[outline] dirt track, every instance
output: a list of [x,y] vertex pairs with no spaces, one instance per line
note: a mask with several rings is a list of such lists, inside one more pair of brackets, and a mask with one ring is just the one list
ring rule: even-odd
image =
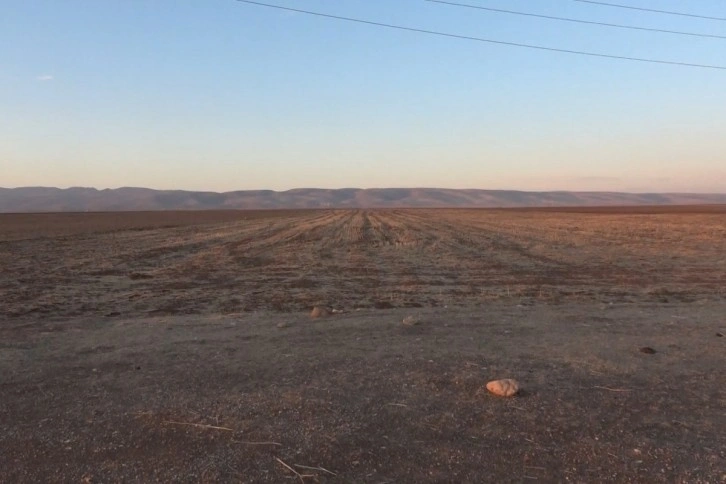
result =
[[[288,482],[301,481],[283,463],[306,475],[303,482],[726,482],[726,319],[726,221],[723,213],[588,213],[451,210],[223,212],[205,214],[97,214],[0,216],[0,482]],[[487,380],[502,377],[519,378],[525,390],[513,400],[490,396],[483,388]],[[327,319],[309,320],[309,307],[324,302],[344,312]],[[400,321],[412,314],[421,324],[405,327]]]

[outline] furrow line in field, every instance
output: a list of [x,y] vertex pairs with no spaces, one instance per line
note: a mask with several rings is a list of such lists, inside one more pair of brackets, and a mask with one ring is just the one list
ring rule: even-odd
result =
[[233,255],[240,256],[255,256],[270,250],[287,240],[300,235],[302,226],[312,227],[326,224],[330,218],[337,216],[335,213],[327,211],[322,213],[306,214],[306,216],[289,218],[267,226],[258,231],[244,234],[245,236],[232,241],[227,244],[227,248]]

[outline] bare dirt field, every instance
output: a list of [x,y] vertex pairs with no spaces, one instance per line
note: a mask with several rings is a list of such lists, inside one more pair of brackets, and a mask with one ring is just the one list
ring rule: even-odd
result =
[[[530,482],[726,482],[726,207],[528,210],[360,210],[179,212],[0,215],[0,482]],[[488,394],[484,386],[490,378],[518,378],[524,389],[516,398],[504,399]],[[312,320],[307,315],[316,304],[336,310],[332,317]],[[401,325],[411,315],[419,324]]]

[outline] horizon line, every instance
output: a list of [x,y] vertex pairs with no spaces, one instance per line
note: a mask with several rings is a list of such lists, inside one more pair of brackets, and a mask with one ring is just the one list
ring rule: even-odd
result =
[[540,190],[533,190],[509,188],[459,188],[428,186],[414,186],[408,187],[404,186],[390,187],[344,187],[334,188],[312,187],[297,187],[279,190],[266,188],[240,189],[217,191],[219,190],[173,188],[155,188],[140,186],[132,186],[106,187],[100,188],[92,186],[86,186],[76,185],[63,187],[42,185],[23,185],[25,186],[6,187],[0,186],[0,190],[41,189],[48,189],[65,190],[80,189],[100,191],[130,189],[135,189],[156,191],[223,194],[245,192],[266,192],[283,193],[302,190],[336,191],[349,190],[355,190],[359,191],[370,190],[440,190],[463,191],[506,192],[535,193],[570,193],[615,194],[652,195],[726,195],[726,191],[720,192],[662,191],[597,190],[556,189]]

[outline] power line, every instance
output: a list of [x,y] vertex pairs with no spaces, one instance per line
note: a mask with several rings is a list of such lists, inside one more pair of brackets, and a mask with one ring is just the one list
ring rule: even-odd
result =
[[235,0],[241,3],[251,4],[271,8],[322,17],[393,29],[401,30],[445,37],[482,42],[486,43],[554,52],[630,61],[679,66],[722,70],[726,70],[726,66],[701,64],[633,57],[574,50],[564,49],[489,39],[409,27],[329,14],[270,4],[249,0]]
[[562,17],[553,16],[501,9],[480,6],[453,2],[441,0],[424,0],[428,2],[487,11],[539,18],[561,21],[610,27],[663,33],[689,36],[713,38],[726,39],[726,36],[719,35],[698,33],[651,28],[593,21]]
[[726,21],[726,18],[722,17],[717,17],[694,14],[682,12],[670,11],[646,8],[605,2],[589,0],[573,0],[579,2],[600,5],[611,7],[621,8],[635,10],[657,13],[680,16],[721,21]]

